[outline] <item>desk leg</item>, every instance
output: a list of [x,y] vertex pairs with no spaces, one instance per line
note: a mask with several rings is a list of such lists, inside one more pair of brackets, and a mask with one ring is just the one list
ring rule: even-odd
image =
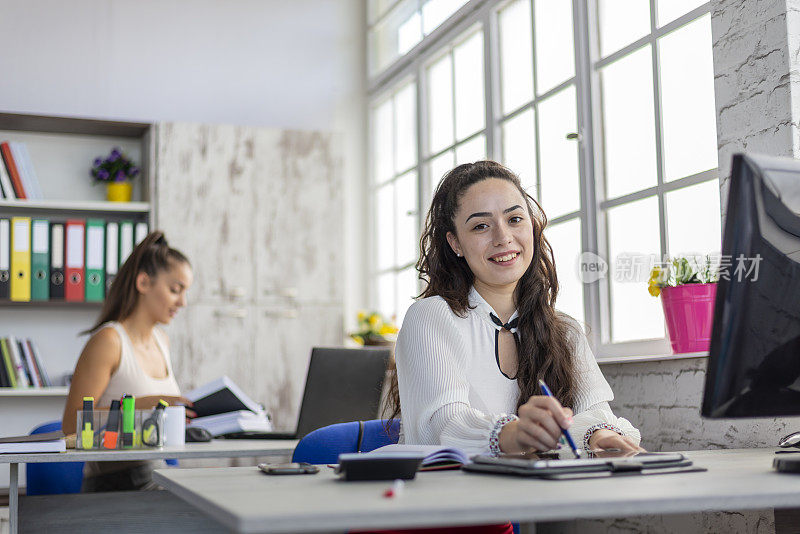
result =
[[10,463],[10,477],[9,500],[9,511],[10,527],[9,534],[17,534],[18,530],[18,507],[19,503],[18,488],[18,463]]

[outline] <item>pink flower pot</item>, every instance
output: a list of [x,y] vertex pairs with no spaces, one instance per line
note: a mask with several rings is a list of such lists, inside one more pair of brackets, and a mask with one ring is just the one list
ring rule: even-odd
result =
[[672,349],[674,353],[702,352],[709,349],[717,284],[712,282],[707,284],[687,284],[675,287],[664,287],[661,292],[661,299]]

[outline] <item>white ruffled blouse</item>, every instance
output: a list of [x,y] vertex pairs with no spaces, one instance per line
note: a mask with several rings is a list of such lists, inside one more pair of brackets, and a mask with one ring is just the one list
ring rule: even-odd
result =
[[[488,453],[490,436],[499,418],[515,413],[520,392],[516,379],[510,379],[502,373],[495,355],[495,335],[502,328],[491,320],[490,314],[498,315],[473,287],[469,295],[470,307],[463,318],[453,313],[445,300],[437,296],[419,300],[408,309],[397,339],[395,354],[401,404],[401,443],[451,446],[460,448],[471,454]],[[613,392],[601,372],[584,335],[579,333],[575,341],[578,384],[573,423],[569,430],[579,447],[585,433],[599,423],[608,423],[639,442],[641,433],[627,420],[615,416],[607,403],[613,399]],[[515,311],[509,322],[518,316]]]

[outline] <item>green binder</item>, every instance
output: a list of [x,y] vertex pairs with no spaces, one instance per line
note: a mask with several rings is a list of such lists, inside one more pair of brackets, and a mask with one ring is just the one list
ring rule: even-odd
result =
[[11,387],[17,387],[16,378],[16,374],[15,369],[11,361],[11,356],[7,344],[8,338],[0,339],[0,355],[6,368],[10,383]]
[[104,251],[105,241],[105,221],[97,219],[89,219],[86,221],[85,274],[85,300],[88,302],[103,302],[105,291],[105,255]]
[[45,219],[32,219],[31,259],[31,301],[44,301],[49,300],[50,292],[49,261],[49,221]]

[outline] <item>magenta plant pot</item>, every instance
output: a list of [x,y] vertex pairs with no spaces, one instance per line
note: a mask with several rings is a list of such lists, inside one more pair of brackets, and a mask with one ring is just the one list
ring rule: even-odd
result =
[[709,350],[717,283],[706,284],[687,284],[675,287],[663,287],[661,293],[661,300],[673,353],[701,352]]

